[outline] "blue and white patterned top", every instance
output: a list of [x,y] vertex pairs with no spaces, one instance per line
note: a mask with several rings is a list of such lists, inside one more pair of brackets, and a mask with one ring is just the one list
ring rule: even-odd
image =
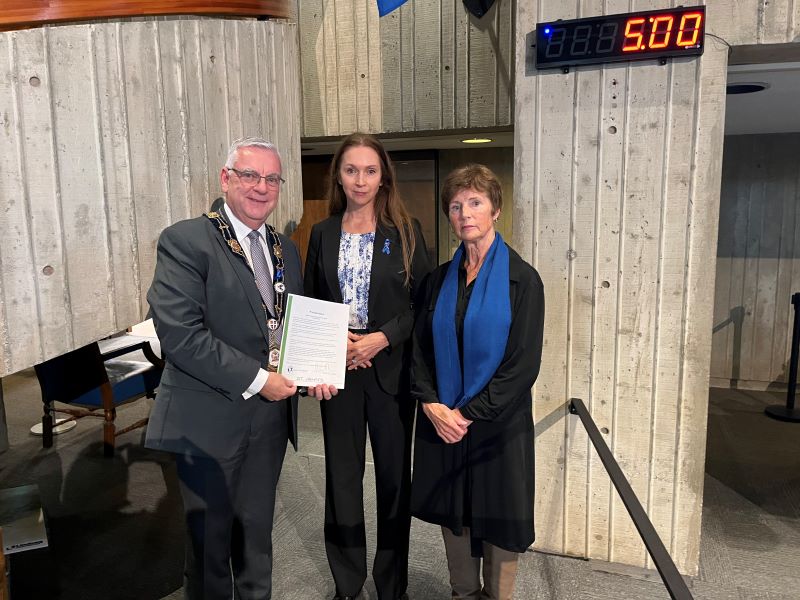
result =
[[368,312],[369,292],[375,233],[354,234],[341,231],[337,270],[340,288],[344,303],[350,306],[349,328],[354,329],[368,329]]

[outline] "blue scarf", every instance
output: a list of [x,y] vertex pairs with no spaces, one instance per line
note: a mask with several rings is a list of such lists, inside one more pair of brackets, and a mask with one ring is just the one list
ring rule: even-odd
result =
[[498,368],[504,355],[511,324],[511,310],[509,292],[509,257],[508,248],[497,232],[476,279],[465,316],[463,330],[463,344],[464,364],[462,370],[455,324],[455,315],[458,292],[458,270],[464,251],[463,242],[457,249],[444,278],[433,316],[434,349],[439,401],[451,408],[459,408],[466,404],[485,387]]

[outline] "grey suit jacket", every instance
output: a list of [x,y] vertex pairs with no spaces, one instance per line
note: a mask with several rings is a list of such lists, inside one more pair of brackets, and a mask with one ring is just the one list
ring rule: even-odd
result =
[[[268,332],[261,297],[246,259],[231,250],[214,222],[203,216],[176,223],[163,231],[159,239],[155,275],[147,297],[166,364],[155,405],[147,429],[145,445],[150,448],[198,456],[225,458],[232,456],[247,434],[258,403],[268,401],[258,395],[244,400],[242,395],[266,361],[268,352]],[[299,254],[293,242],[280,233],[285,265],[284,281],[287,293],[303,294],[303,286]],[[295,447],[297,442],[297,395],[289,399],[288,435]]]

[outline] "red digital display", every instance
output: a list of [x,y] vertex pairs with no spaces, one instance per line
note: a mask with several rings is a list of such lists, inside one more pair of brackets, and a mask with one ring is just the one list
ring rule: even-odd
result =
[[634,17],[626,20],[622,50],[624,52],[661,49],[669,47],[671,42],[676,47],[681,48],[692,47],[696,45],[700,34],[704,16],[702,12],[695,11],[681,15],[678,23],[673,14],[663,14],[645,19],[644,17]]
[[681,7],[667,10],[632,13],[541,23],[536,26],[536,58],[537,68],[561,67],[621,61],[698,55],[702,54],[704,37],[705,6],[693,7]]

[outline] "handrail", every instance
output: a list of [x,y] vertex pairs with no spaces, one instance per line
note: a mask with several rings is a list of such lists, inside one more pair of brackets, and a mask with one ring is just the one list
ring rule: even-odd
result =
[[147,16],[190,15],[288,18],[291,14],[290,0],[3,0],[3,6],[0,12],[0,30],[33,27],[62,21],[88,21],[100,19]]
[[571,398],[569,407],[570,413],[578,415],[604,466],[638,531],[670,595],[673,600],[693,600],[693,596],[664,545],[616,460],[601,435],[583,401],[578,398]]

